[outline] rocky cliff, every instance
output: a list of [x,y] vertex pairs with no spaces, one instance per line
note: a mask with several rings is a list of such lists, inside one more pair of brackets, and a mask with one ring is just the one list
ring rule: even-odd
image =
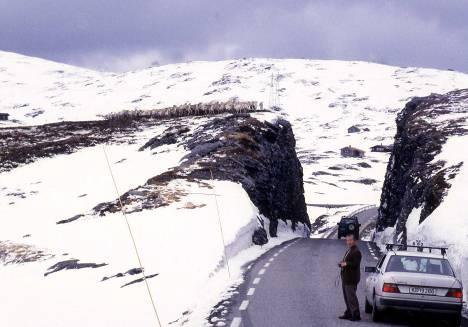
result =
[[[131,211],[138,211],[167,205],[168,201],[177,201],[177,193],[172,192],[170,196],[165,196],[165,187],[171,181],[178,179],[201,181],[210,179],[234,181],[240,183],[261,213],[270,220],[269,231],[271,236],[276,236],[277,221],[281,219],[291,221],[293,228],[300,222],[310,226],[305,204],[302,167],[296,155],[296,142],[290,123],[282,119],[260,120],[247,114],[235,114],[210,117],[190,117],[174,119],[157,120],[140,117],[129,118],[124,121],[105,120],[94,122],[68,122],[32,127],[6,128],[0,130],[4,142],[0,142],[0,171],[7,171],[22,165],[32,163],[39,158],[50,157],[65,153],[72,153],[84,147],[90,147],[105,143],[133,142],[132,138],[135,133],[155,126],[160,128],[163,132],[152,137],[141,147],[139,151],[157,151],[161,147],[167,145],[176,145],[184,148],[188,151],[180,165],[166,172],[149,179],[147,183],[129,191],[122,195],[124,203],[132,206]],[[98,204],[93,210],[101,215],[120,210],[118,201]],[[61,220],[60,224],[71,222],[83,218],[82,214]]]
[[[140,151],[154,150],[163,145],[179,143],[190,151],[183,159],[180,165],[169,171],[149,179],[147,183],[122,195],[123,203],[137,211],[164,205],[164,201],[154,196],[170,182],[178,179],[200,181],[213,179],[234,181],[241,184],[261,214],[270,220],[269,228],[270,236],[276,236],[278,220],[288,220],[292,222],[292,226],[294,230],[298,222],[304,223],[310,227],[304,196],[302,167],[296,155],[294,135],[290,124],[282,119],[276,119],[272,122],[259,120],[247,114],[236,114],[207,120],[192,132],[185,126],[178,124],[169,125],[163,133],[154,137],[141,147]],[[95,211],[101,215],[119,210],[119,203],[114,201],[97,205]]]
[[[422,224],[441,204],[450,192],[453,183],[465,163],[461,160],[455,160],[455,155],[444,155],[443,151],[448,140],[467,135],[468,101],[468,89],[455,91],[442,95],[436,94],[411,100],[399,115],[396,122],[397,126],[394,147],[388,166],[382,192],[377,229],[381,231],[388,227],[395,227],[394,237],[401,241],[406,241],[408,217],[413,213],[415,217],[415,224]],[[451,217],[446,217],[446,223],[450,224]],[[467,143],[459,151],[466,151]]]

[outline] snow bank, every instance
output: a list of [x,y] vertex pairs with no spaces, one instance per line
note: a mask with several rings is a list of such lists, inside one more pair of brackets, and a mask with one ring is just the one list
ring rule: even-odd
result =
[[[442,203],[422,224],[418,225],[418,218],[420,215],[420,209],[415,209],[408,218],[407,226],[408,232],[408,240],[412,241],[419,240],[426,244],[448,246],[449,250],[448,254],[458,276],[463,279],[465,285],[468,285],[468,221],[466,215],[466,203],[468,191],[468,151],[463,151],[468,143],[468,136],[459,136],[451,137],[444,146],[442,151],[434,160],[442,160],[446,162],[446,166],[455,165],[463,161],[463,165],[455,178],[449,182],[452,185]],[[465,287],[465,300],[467,297],[467,290]]]
[[[144,283],[122,286],[141,277],[139,274],[107,279],[102,279],[139,267],[124,219],[120,212],[101,217],[87,214],[95,204],[115,199],[116,195],[101,146],[81,149],[73,154],[38,160],[34,163],[1,174],[0,203],[1,221],[0,240],[7,240],[13,244],[25,244],[47,255],[37,261],[0,267],[0,285],[4,298],[0,320],[2,326],[129,326],[154,326],[154,318]],[[220,297],[229,286],[240,281],[242,277],[242,266],[276,244],[301,235],[284,231],[266,247],[252,247],[250,238],[257,225],[258,210],[252,203],[241,185],[230,182],[217,181],[209,183],[210,187],[175,179],[166,188],[174,192],[183,191],[181,199],[161,208],[133,213],[128,216],[147,275],[159,274],[148,280],[164,325],[177,320],[176,326],[189,319],[183,326],[201,326]],[[186,152],[175,145],[166,146],[157,153],[137,150],[151,131],[146,131],[137,135],[135,144],[105,146],[119,190],[127,190],[142,184],[149,178],[177,165]],[[60,271],[44,276],[50,267],[59,261],[78,259],[82,263],[107,264],[103,267]],[[73,222],[57,225],[57,221],[73,216],[83,212],[83,217]],[[224,259],[223,239],[225,243],[231,275],[228,275]]]
[[[468,143],[468,136],[452,136],[443,147],[442,152],[434,158],[433,162],[440,161],[444,161],[447,167],[463,162],[461,169],[454,179],[450,181],[451,187],[440,206],[419,225],[419,219],[421,215],[421,208],[415,208],[409,216],[406,224],[408,239],[408,244],[419,241],[428,246],[445,246],[449,247],[448,256],[453,266],[457,276],[463,280],[465,286],[468,285],[468,250],[467,246],[468,236],[468,221],[466,218],[466,202],[468,190],[468,153],[463,151]],[[382,247],[387,243],[393,243],[400,236],[395,234],[395,228],[386,228],[382,233],[378,234],[378,242]],[[467,290],[465,287],[465,300],[467,297]]]

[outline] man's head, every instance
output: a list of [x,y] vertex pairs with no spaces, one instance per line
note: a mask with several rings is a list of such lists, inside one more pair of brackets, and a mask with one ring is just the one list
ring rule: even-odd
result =
[[346,243],[348,247],[351,247],[357,244],[357,240],[355,236],[355,234],[348,234],[347,236],[346,234],[345,240],[346,238]]

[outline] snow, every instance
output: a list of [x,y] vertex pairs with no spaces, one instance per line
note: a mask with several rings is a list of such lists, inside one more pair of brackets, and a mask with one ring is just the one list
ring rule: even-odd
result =
[[[104,276],[111,276],[138,266],[127,227],[120,213],[97,217],[89,214],[77,221],[57,226],[56,221],[87,211],[97,203],[115,199],[116,195],[101,147],[85,148],[71,155],[58,156],[52,159],[43,159],[1,175],[2,191],[0,206],[2,224],[0,239],[30,244],[56,258],[38,262],[4,266],[0,270],[0,285],[6,297],[0,318],[0,324],[7,326],[37,326],[38,316],[43,326],[70,325],[149,326],[154,324],[149,300],[142,283],[120,288],[124,284],[139,276],[129,276],[101,281]],[[157,277],[148,280],[164,325],[179,318],[185,310],[193,311],[192,326],[199,326],[219,297],[231,284],[241,278],[241,266],[274,245],[299,235],[284,231],[279,238],[263,248],[250,248],[252,231],[256,228],[258,211],[239,184],[219,181],[210,183],[213,189],[203,188],[194,183],[172,182],[167,189],[182,189],[188,193],[181,203],[176,202],[166,207],[134,213],[128,216],[147,275],[158,273]],[[147,152],[137,152],[138,144],[123,146],[106,146],[119,189],[129,189],[173,165],[185,152],[176,149],[153,156]],[[43,277],[48,268],[56,262],[73,258],[85,262],[109,264],[101,268],[62,271]],[[227,276],[226,267],[223,263],[223,246],[213,193],[218,195],[219,215],[223,229],[232,276]],[[14,204],[10,205],[11,196],[5,196],[12,190],[19,190],[27,194],[26,198],[14,199]],[[183,208],[186,203],[205,206],[193,209]],[[201,301],[201,292],[209,295]],[[127,160],[116,164],[124,156]],[[32,235],[27,238],[21,238],[27,233]],[[213,291],[205,293],[208,287]],[[25,306],[28,314],[24,314]]]
[[[250,101],[262,101],[268,108],[272,74],[278,78],[281,115],[292,122],[297,141],[297,152],[303,166],[306,202],[316,204],[348,204],[351,211],[358,204],[377,204],[389,154],[370,152],[370,146],[393,143],[396,114],[411,97],[444,92],[468,86],[468,74],[428,69],[394,67],[364,62],[283,59],[250,59],[174,64],[119,74],[99,72],[0,51],[0,112],[9,112],[11,121],[0,122],[0,126],[36,125],[67,120],[96,120],[109,113],[122,110],[162,108],[178,104],[228,100],[232,97]],[[103,277],[122,273],[138,265],[126,225],[122,214],[108,214],[103,217],[94,216],[91,210],[96,204],[117,198],[101,146],[82,149],[72,154],[43,159],[0,174],[0,241],[19,244],[48,255],[36,262],[0,266],[0,285],[3,296],[0,326],[53,326],[154,326],[153,315],[144,283],[120,287],[141,276],[128,276],[101,281]],[[133,213],[128,216],[147,275],[160,274],[148,281],[164,325],[203,326],[211,309],[221,298],[229,296],[228,288],[241,282],[245,264],[274,246],[301,235],[281,225],[279,237],[262,248],[251,246],[251,232],[257,225],[257,210],[240,185],[229,182],[211,182],[211,190],[194,183],[177,181],[168,184],[168,191],[183,193],[181,202],[173,202],[165,207]],[[161,147],[156,151],[137,151],[149,138],[163,131],[164,125],[137,132],[134,143],[108,144],[106,148],[119,190],[123,192],[143,184],[150,178],[178,165],[187,152],[176,144]],[[60,271],[44,277],[44,273],[56,262],[73,258],[85,263],[108,263],[105,267]],[[456,214],[454,203],[443,212],[446,203],[427,220],[429,236],[445,214]],[[339,149],[350,144],[366,151],[365,158],[342,158]],[[227,274],[215,198],[210,193],[218,194],[217,199],[231,275]],[[333,226],[342,214],[342,209],[331,209],[327,227]],[[319,207],[308,206],[312,221],[325,211]],[[57,221],[72,217],[78,214],[86,215],[71,223],[56,225]],[[454,228],[456,243],[466,237],[466,230]],[[347,134],[347,128],[356,124],[362,132]],[[261,119],[273,120],[274,114],[254,114]],[[361,183],[362,179],[375,180],[375,183]],[[452,186],[462,188],[466,180]],[[459,244],[454,251],[464,251]],[[457,263],[458,270],[466,261]]]
[[[369,62],[295,59],[271,59],[255,58],[209,62],[200,61],[155,67],[120,74],[96,72],[89,70],[6,52],[0,52],[0,112],[10,112],[12,121],[2,125],[23,125],[40,124],[66,120],[88,120],[99,119],[105,114],[122,110],[163,108],[188,102],[192,103],[227,100],[232,97],[262,102],[268,107],[272,90],[271,83],[272,75],[278,78],[278,98],[284,114],[293,125],[297,140],[297,149],[304,168],[306,196],[309,202],[339,204],[346,198],[347,202],[371,204],[378,202],[389,154],[370,153],[370,147],[379,144],[392,144],[395,131],[394,121],[397,113],[411,97],[427,95],[434,92],[441,93],[468,86],[468,75],[456,72],[430,69],[393,67]],[[340,149],[350,144],[366,151],[365,159],[341,158]],[[348,134],[346,129],[353,125],[371,130]],[[376,183],[365,185],[357,181],[364,178],[374,179]],[[365,161],[371,168],[355,167],[359,163]],[[333,174],[317,176],[313,174],[321,171]],[[329,170],[332,166],[346,167],[336,171]]]
[[[154,326],[154,316],[144,284],[140,283],[120,288],[125,284],[142,276],[137,275],[101,280],[139,266],[125,221],[121,213],[108,214],[103,217],[96,216],[91,209],[97,204],[115,200],[117,196],[105,156],[106,152],[119,190],[123,192],[143,184],[150,178],[177,166],[188,152],[178,144],[161,146],[156,150],[137,151],[150,137],[163,132],[165,125],[136,132],[130,143],[110,144],[85,148],[71,154],[41,159],[8,172],[1,173],[0,204],[1,219],[0,240],[6,242],[0,245],[18,246],[18,258],[25,257],[20,248],[43,252],[45,256],[34,262],[5,265],[0,268],[0,286],[6,296],[0,318],[0,326],[38,326],[38,318],[42,326],[130,326]],[[278,237],[262,248],[252,246],[251,237],[254,229],[258,227],[258,210],[252,203],[240,184],[223,181],[209,182],[210,188],[194,182],[175,180],[168,184],[164,191],[180,195],[182,199],[160,208],[127,214],[145,270],[146,275],[159,274],[148,280],[163,326],[177,320],[174,326],[182,325],[186,318],[191,322],[183,326],[203,326],[211,310],[232,285],[242,281],[243,266],[272,247],[290,239],[301,236],[301,230],[296,234],[284,225]],[[50,266],[58,262],[77,258],[82,263],[108,264],[104,267],[61,271],[44,276]],[[85,215],[74,222],[56,225],[58,221],[72,217],[78,214]],[[230,276],[224,261],[223,239],[230,269]],[[200,120],[190,127],[194,129],[205,120]],[[272,120],[271,115],[263,116]]]
[[[426,244],[445,246],[449,247],[448,255],[451,262],[455,269],[457,276],[463,279],[465,285],[468,285],[468,251],[467,247],[468,233],[468,224],[466,218],[466,199],[468,180],[468,152],[459,150],[465,148],[468,143],[468,136],[456,136],[449,138],[442,151],[434,160],[441,160],[446,161],[446,167],[463,162],[460,172],[457,175],[450,183],[452,185],[440,206],[422,223],[418,224],[418,217],[421,209],[414,209],[409,218],[407,224],[409,240],[419,240]],[[467,297],[467,291],[465,288],[465,300]]]
[[[433,161],[445,161],[445,167],[449,167],[464,162],[460,170],[454,179],[450,181],[451,187],[440,206],[435,209],[422,223],[419,223],[422,208],[415,208],[410,214],[406,223],[408,240],[408,244],[415,242],[430,246],[441,246],[448,247],[448,257],[454,269],[457,276],[462,280],[465,285],[468,285],[468,249],[466,245],[468,238],[468,224],[466,218],[466,199],[468,180],[468,152],[459,150],[465,148],[468,143],[468,135],[450,137],[444,145],[441,153],[435,157]],[[378,240],[379,244],[394,243],[397,238],[394,227],[390,227],[378,235]],[[468,295],[465,287],[465,300]]]

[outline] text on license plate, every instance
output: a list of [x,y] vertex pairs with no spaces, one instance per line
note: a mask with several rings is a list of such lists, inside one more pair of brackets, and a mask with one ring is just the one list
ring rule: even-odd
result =
[[432,288],[420,287],[410,287],[409,290],[410,293],[414,294],[431,295],[436,295],[436,289]]

